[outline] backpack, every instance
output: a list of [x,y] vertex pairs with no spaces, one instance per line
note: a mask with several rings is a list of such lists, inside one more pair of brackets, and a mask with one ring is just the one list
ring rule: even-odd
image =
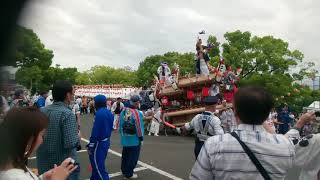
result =
[[134,135],[136,134],[136,130],[135,121],[132,121],[132,117],[134,118],[138,118],[140,117],[136,117],[137,110],[128,108],[124,111],[124,122],[122,126],[123,132],[125,134],[130,135]]
[[154,105],[153,101],[150,99],[150,95],[151,96],[153,92],[148,90],[144,90],[139,93],[139,94],[141,98],[140,105],[140,110],[147,110],[153,107]]
[[117,104],[116,108],[114,112],[116,114],[120,114],[121,112],[121,111],[120,107],[121,109],[120,102],[116,102]]

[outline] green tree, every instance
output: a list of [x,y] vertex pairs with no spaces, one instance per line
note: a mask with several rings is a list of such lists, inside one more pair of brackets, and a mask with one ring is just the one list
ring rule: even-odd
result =
[[164,61],[168,63],[172,70],[174,63],[175,63],[179,64],[180,68],[180,73],[181,75],[185,75],[189,73],[194,74],[195,72],[195,59],[194,61],[195,54],[193,53],[183,53],[183,54],[176,52],[169,52],[162,55],[155,55],[147,57],[141,62],[140,63],[137,72],[137,84],[140,86],[145,86],[143,85],[150,86],[153,82],[153,75],[157,75],[157,70],[160,65],[160,62]]
[[18,69],[16,73],[16,79],[18,82],[19,83],[29,89],[34,93],[34,92],[38,91],[41,86],[41,82],[43,78],[42,72],[40,68],[37,66],[33,66],[31,67],[26,67]]
[[258,72],[262,72],[263,74],[280,73],[284,73],[288,71],[290,67],[297,65],[303,59],[303,55],[300,51],[296,50],[292,51],[288,49],[288,43],[280,39],[275,38],[271,36],[258,37],[258,36],[251,37],[251,33],[247,31],[245,32],[238,31],[232,32],[227,32],[224,36],[227,42],[222,44],[223,52],[223,56],[225,60],[227,65],[230,65],[234,68],[238,67],[242,67],[242,78],[248,78],[253,74]]
[[53,56],[54,56],[52,51],[46,48],[36,34],[30,29],[21,26],[17,26],[16,31],[16,33],[13,45],[10,50],[10,55],[8,59],[4,61],[1,61],[3,66],[4,65],[8,65],[18,67],[28,67],[37,66],[41,69],[47,69],[51,65]]
[[211,59],[210,64],[214,66],[215,67],[217,67],[219,62],[220,56],[220,51],[219,46],[220,48],[220,44],[217,40],[216,36],[210,35],[209,36],[207,42],[207,43],[212,45],[212,47],[210,51],[209,52],[210,57]]
[[86,85],[93,84],[91,80],[88,72],[80,72],[76,73],[75,83],[78,85]]
[[132,69],[124,68],[116,68],[105,66],[94,66],[89,70],[81,73],[77,73],[75,78],[76,84],[117,84],[132,85],[136,85],[136,72],[131,70]]

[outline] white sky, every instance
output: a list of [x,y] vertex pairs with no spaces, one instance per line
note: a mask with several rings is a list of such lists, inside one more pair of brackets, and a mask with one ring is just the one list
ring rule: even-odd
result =
[[195,39],[198,31],[205,29],[209,33],[217,36],[219,41],[223,41],[223,34],[227,31],[249,31],[254,35],[270,35],[283,39],[289,43],[291,49],[297,49],[303,52],[306,60],[310,60],[320,64],[320,57],[318,48],[320,47],[320,1],[315,0],[201,0],[113,0],[34,0],[26,7],[20,24],[32,29],[36,32],[46,47],[54,51],[53,65],[58,63],[64,67],[76,67],[83,71],[95,65],[105,65],[117,67],[128,65],[136,69],[141,61],[147,56],[157,54],[162,54],[169,51],[190,52],[194,50]]

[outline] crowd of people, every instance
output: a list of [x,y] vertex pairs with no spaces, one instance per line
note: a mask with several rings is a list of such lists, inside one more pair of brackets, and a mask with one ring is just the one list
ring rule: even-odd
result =
[[[36,175],[27,168],[28,157],[35,152],[37,157],[38,173],[42,179],[59,179],[78,180],[80,175],[80,167],[77,150],[81,149],[80,144],[81,137],[80,128],[81,124],[80,115],[91,112],[95,114],[89,143],[86,146],[92,169],[91,179],[109,179],[105,164],[110,144],[110,138],[113,131],[117,130],[121,138],[122,152],[121,169],[124,179],[133,179],[139,177],[134,173],[140,154],[140,150],[144,140],[144,114],[139,109],[142,98],[138,95],[133,95],[124,103],[120,97],[113,103],[103,95],[98,95],[91,99],[87,97],[75,97],[73,85],[67,81],[61,80],[54,84],[52,90],[53,103],[46,106],[47,92],[41,92],[35,102],[30,102],[25,96],[25,92],[18,89],[9,103],[1,96],[1,106],[0,143],[3,144],[0,155],[0,179],[38,179]],[[296,119],[287,104],[277,109],[273,108],[274,104],[271,96],[264,88],[247,86],[240,88],[234,98],[234,103],[232,107],[226,104],[224,109],[217,111],[216,106],[219,99],[214,96],[209,96],[204,99],[205,112],[198,114],[188,123],[181,127],[176,129],[179,134],[192,130],[196,133],[194,153],[196,161],[190,174],[190,179],[255,179],[285,179],[288,169],[295,165],[301,168],[300,179],[307,180],[320,178],[320,147],[320,134],[301,136],[305,125],[314,121],[316,117],[314,112],[308,112]],[[154,109],[153,117],[148,135],[158,136],[162,115],[161,107]]]

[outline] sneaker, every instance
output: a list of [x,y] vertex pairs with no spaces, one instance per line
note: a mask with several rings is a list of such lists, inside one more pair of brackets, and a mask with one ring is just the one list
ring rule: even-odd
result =
[[138,175],[137,174],[133,174],[132,176],[128,178],[124,176],[124,179],[137,179],[138,177]]
[[148,136],[151,136],[151,133],[149,133]]
[[153,135],[156,136],[160,136],[157,134]]

